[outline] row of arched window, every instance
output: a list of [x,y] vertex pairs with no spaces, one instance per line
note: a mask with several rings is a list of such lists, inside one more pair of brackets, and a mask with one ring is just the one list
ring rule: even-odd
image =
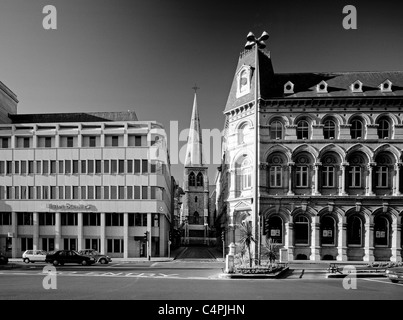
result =
[[[370,162],[370,159],[365,152],[359,150],[349,153],[344,162],[339,154],[334,151],[325,152],[321,157],[321,163],[315,163],[314,157],[307,151],[300,152],[293,157],[291,164],[286,155],[279,151],[274,152],[268,157],[267,166],[267,179],[266,186],[271,189],[275,189],[275,193],[304,194],[311,190],[315,193],[339,194],[344,195],[350,194],[385,195],[399,195],[401,191],[401,186],[403,179],[401,169],[396,163],[396,156],[389,151],[381,151],[374,158],[375,162]],[[252,188],[252,164],[249,156],[243,156],[235,164],[235,186],[236,196],[240,196],[243,192]],[[261,180],[261,187],[265,184]]]
[[[353,116],[348,123],[350,132],[351,139],[365,139],[367,132],[367,126],[368,124],[364,118],[360,116]],[[340,134],[340,123],[335,117],[329,116],[322,122],[323,138],[327,140],[338,139]],[[312,129],[313,121],[307,117],[301,117],[296,123],[296,138],[299,140],[308,140],[312,138],[313,129]],[[377,124],[377,135],[378,139],[391,139],[393,136],[393,121],[387,116],[383,116],[376,120],[375,126]],[[270,131],[270,138],[274,140],[280,140],[285,138],[285,125],[282,119],[275,118],[269,123]],[[249,124],[245,122],[238,127],[238,144],[242,144],[245,143],[245,136],[249,134],[250,130]]]
[[[359,214],[352,214],[347,219],[347,246],[363,247],[365,243],[364,234],[365,236],[365,219]],[[392,226],[390,217],[386,215],[379,215],[374,218],[373,245],[383,247],[391,247],[391,234]],[[328,214],[321,217],[320,222],[320,245],[325,246],[337,246],[338,242],[338,225],[336,220],[332,215]],[[304,214],[298,214],[293,221],[293,237],[294,245],[310,245],[311,241],[311,224],[309,218]],[[272,216],[266,220],[264,232],[266,236],[273,239],[277,244],[285,244],[284,234],[285,228],[285,224],[280,216]]]

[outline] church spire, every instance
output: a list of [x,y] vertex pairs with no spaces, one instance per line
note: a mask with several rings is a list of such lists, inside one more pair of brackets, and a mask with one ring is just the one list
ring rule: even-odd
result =
[[192,88],[195,90],[192,114],[191,118],[189,135],[187,143],[187,148],[185,162],[185,167],[198,166],[203,166],[204,164],[202,145],[202,136],[197,106],[197,89],[200,89],[196,86]]

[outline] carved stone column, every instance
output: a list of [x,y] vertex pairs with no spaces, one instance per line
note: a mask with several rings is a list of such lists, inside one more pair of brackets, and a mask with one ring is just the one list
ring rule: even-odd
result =
[[339,221],[338,226],[338,252],[337,261],[347,261],[347,224],[345,223],[345,219],[344,217]]
[[311,251],[310,260],[315,261],[319,261],[320,259],[320,227],[319,218],[320,217],[316,216],[312,218],[311,229]]
[[368,196],[372,196],[376,194],[373,191],[373,169],[376,165],[376,163],[370,162],[367,167],[368,171],[368,177],[367,194]]
[[292,175],[293,171],[293,166],[296,164],[293,162],[289,162],[288,165],[289,170],[288,183],[288,190],[289,188],[287,195],[294,195],[292,183],[293,177]]
[[401,262],[402,260],[401,251],[402,253],[401,242],[401,226],[398,222],[398,218],[394,216],[392,224],[392,239],[391,248],[392,254],[391,261],[397,262]]
[[374,227],[373,223],[369,221],[365,223],[365,246],[364,250],[365,254],[364,257],[364,261],[370,262],[374,261],[374,240],[373,242]]
[[314,169],[315,173],[314,182],[314,195],[321,195],[321,193],[319,191],[319,182],[320,166],[323,164],[319,162],[315,162],[317,163],[314,163]]
[[395,190],[394,195],[397,196],[401,195],[400,186],[400,171],[402,164],[403,163],[399,163],[401,162],[395,164],[395,170],[396,174],[395,179]]
[[348,195],[346,191],[346,168],[347,168],[349,164],[347,162],[343,162],[342,164],[341,162],[340,168],[342,173],[341,178],[341,189],[340,194],[341,196],[345,196]]

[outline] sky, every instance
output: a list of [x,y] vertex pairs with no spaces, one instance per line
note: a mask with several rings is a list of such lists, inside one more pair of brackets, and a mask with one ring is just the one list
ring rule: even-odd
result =
[[[267,43],[275,72],[390,71],[403,71],[403,5],[401,1],[305,1],[171,0],[0,0],[0,80],[16,94],[19,100],[18,113],[39,113],[121,111],[134,110],[140,120],[154,120],[163,124],[169,135],[176,126],[179,133],[190,125],[195,83],[200,88],[197,92],[199,114],[202,128],[222,130],[225,119],[223,113],[238,60],[239,53],[243,50],[248,32],[252,31],[258,36],[265,30],[271,35]],[[57,30],[44,30],[42,22],[46,16],[42,9],[47,5],[53,5],[57,10]],[[343,29],[343,7],[353,5],[357,11],[357,29]],[[183,164],[172,164],[172,174],[180,184],[183,180]],[[208,157],[210,183],[214,184],[217,165]],[[186,142],[183,138],[176,150],[180,150]]]

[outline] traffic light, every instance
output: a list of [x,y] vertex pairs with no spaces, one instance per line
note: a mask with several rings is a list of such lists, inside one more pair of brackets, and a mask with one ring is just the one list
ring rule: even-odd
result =
[[173,232],[169,231],[169,241],[172,241],[172,233]]
[[264,219],[264,223],[263,234],[265,235],[269,233],[269,219],[265,218],[267,219]]
[[149,239],[149,233],[147,230],[144,234],[144,241],[147,241],[148,243]]
[[224,243],[225,240],[225,233],[224,229],[221,233],[221,238]]

